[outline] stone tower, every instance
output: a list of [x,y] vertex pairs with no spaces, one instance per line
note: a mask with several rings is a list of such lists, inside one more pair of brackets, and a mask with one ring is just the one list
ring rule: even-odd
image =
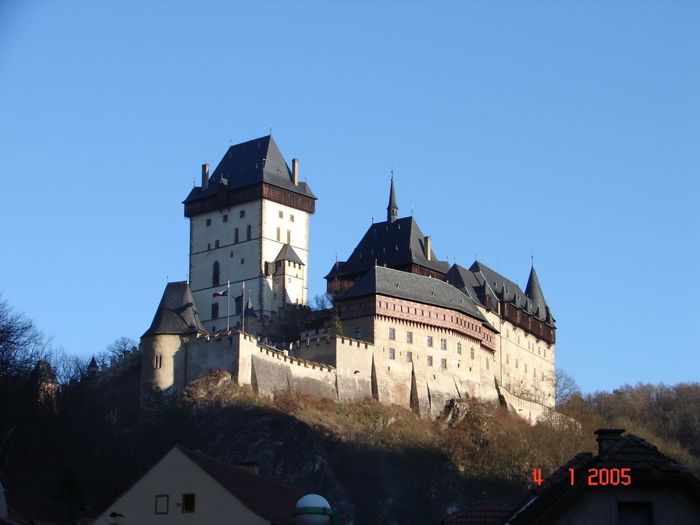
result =
[[[212,333],[226,328],[227,309],[230,310],[230,327],[240,323],[243,306],[249,302],[261,321],[272,319],[288,304],[307,304],[308,286],[309,218],[315,210],[315,197],[306,183],[299,181],[298,160],[293,158],[291,170],[270,135],[229,147],[211,176],[207,165],[202,166],[202,186],[194,187],[184,202],[184,214],[190,221],[190,244],[189,271],[192,294],[204,327]],[[229,296],[214,296],[215,292],[225,290],[230,280]]]

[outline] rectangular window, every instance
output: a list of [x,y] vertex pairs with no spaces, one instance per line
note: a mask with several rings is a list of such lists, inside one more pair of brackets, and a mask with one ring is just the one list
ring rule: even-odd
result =
[[458,342],[457,345],[457,352],[460,356],[462,353],[462,346],[461,342]]
[[278,227],[276,229],[276,239],[277,241],[281,241],[281,229],[282,228]]
[[426,343],[428,347],[433,347],[433,337],[431,336],[427,336]]
[[182,513],[195,513],[195,494],[191,493],[192,494],[182,494]]
[[406,341],[408,344],[412,344],[413,342],[413,333],[410,331],[409,330],[406,334]]
[[207,219],[206,220],[206,225],[207,227],[211,226],[211,219],[209,218]]
[[527,373],[527,363],[525,363],[524,366],[524,372]]
[[471,347],[470,350],[470,358],[473,360],[475,357],[475,352],[473,347]]
[[395,328],[389,328],[389,331],[388,336],[389,340],[396,340],[396,335]]
[[246,230],[246,234],[247,240],[251,240],[251,236],[252,230],[251,225],[247,225]]
[[156,355],[154,358],[153,364],[153,368],[155,369],[159,369],[162,368],[162,356],[160,355]]
[[519,361],[516,357],[515,363],[515,367],[516,369],[519,368]]
[[487,359],[485,361],[487,371],[489,368],[489,360]]
[[219,248],[220,246],[219,240],[215,240],[215,248]]
[[295,222],[295,218],[293,214],[290,214],[290,222]]
[[219,316],[219,307],[218,303],[212,303],[211,308],[211,318],[214,319],[218,318]]
[[281,220],[284,216],[284,215],[283,211],[279,211],[278,214],[278,215]]
[[224,223],[228,222],[228,214],[224,214],[223,217],[223,221]]
[[245,216],[245,210],[240,210],[239,214],[239,218],[244,218]]
[[413,361],[412,357],[412,353],[411,351],[407,351],[406,354],[406,358],[407,362],[411,362]]
[[169,495],[155,495],[155,514],[168,514],[169,506]]
[[238,243],[239,241],[239,230],[240,229],[236,228],[234,230],[234,243]]
[[291,230],[287,230],[287,244],[291,244]]
[[428,366],[433,366],[433,357],[431,356],[427,356],[427,362]]
[[393,348],[389,348],[389,359],[394,360],[395,358],[395,349]]
[[443,338],[441,338],[440,343],[441,350],[447,350],[447,340]]
[[442,369],[446,369],[447,367],[447,360],[444,358],[442,358],[441,361],[441,365],[440,365]]

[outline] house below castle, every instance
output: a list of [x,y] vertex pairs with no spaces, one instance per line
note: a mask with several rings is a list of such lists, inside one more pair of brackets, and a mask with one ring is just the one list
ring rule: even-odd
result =
[[213,369],[227,369],[238,384],[249,385],[262,396],[285,390],[310,393],[343,402],[371,397],[383,403],[406,406],[425,416],[438,416],[450,400],[469,397],[503,401],[530,422],[546,415],[554,405],[555,324],[533,266],[524,292],[514,283],[477,260],[469,269],[437,259],[429,236],[424,236],[413,216],[400,218],[392,177],[386,222],[373,223],[346,261],[336,261],[326,277],[328,291],[333,297],[336,324],[332,329],[300,333],[285,342],[283,350],[267,345],[262,336],[291,309],[307,304],[308,222],[316,201],[307,184],[299,182],[298,160],[290,170],[270,136],[231,147],[210,178],[205,164],[201,187],[195,187],[185,201],[185,214],[190,220],[190,282],[168,283],[150,329],[142,337],[142,392],[145,397],[154,386],[164,391],[181,391],[189,382]]

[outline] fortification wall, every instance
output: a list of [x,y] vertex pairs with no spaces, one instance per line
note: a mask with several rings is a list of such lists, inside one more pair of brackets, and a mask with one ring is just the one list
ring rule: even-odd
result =
[[231,372],[234,378],[238,372],[238,344],[236,334],[228,335],[224,334],[209,338],[190,338],[188,342],[184,343],[182,350],[186,356],[186,369],[182,371],[185,380],[185,384],[206,374],[213,369],[222,369]]
[[543,405],[532,401],[526,400],[516,396],[510,392],[503,386],[499,386],[498,390],[503,397],[507,404],[508,408],[521,417],[527,420],[532,424],[544,419],[551,415],[552,411],[549,407]]

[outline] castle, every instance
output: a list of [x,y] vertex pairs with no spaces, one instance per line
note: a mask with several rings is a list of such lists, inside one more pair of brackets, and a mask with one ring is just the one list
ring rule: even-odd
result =
[[184,213],[190,224],[189,282],[168,282],[152,323],[141,339],[141,384],[143,401],[154,388],[171,392],[181,391],[189,382],[213,369],[226,369],[239,385],[249,385],[262,396],[281,391],[304,392],[344,402],[370,397],[384,403],[409,407],[422,416],[436,417],[452,399],[475,398],[500,401],[531,422],[550,412],[554,405],[555,323],[533,266],[524,292],[513,282],[476,260],[469,268],[439,260],[433,251],[431,236],[424,236],[413,216],[400,218],[394,182],[392,177],[386,221],[373,223],[346,261],[336,261],[325,278],[334,308],[313,314],[321,326],[297,330],[292,336],[275,330],[289,312],[308,311],[309,222],[317,199],[307,184],[299,180],[299,161],[293,158],[291,170],[271,135],[230,147],[211,176],[207,164],[202,167],[201,186],[194,187],[184,202]]

